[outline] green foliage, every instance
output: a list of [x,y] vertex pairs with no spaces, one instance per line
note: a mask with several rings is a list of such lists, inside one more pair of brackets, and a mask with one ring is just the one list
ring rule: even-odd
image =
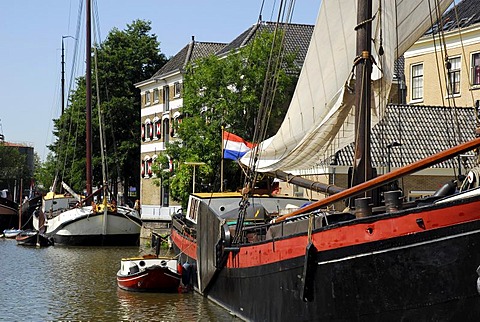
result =
[[18,179],[23,178],[28,178],[28,168],[25,161],[27,156],[21,154],[17,148],[10,146],[5,145],[4,142],[0,142],[0,181],[5,181]]
[[[173,198],[185,204],[192,189],[192,166],[185,165],[186,160],[206,163],[196,168],[196,191],[218,191],[220,186],[221,141],[221,129],[223,125],[228,131],[236,134],[249,141],[253,139],[266,76],[269,57],[273,42],[273,33],[262,33],[249,45],[223,59],[212,55],[195,62],[187,68],[184,81],[184,92],[182,112],[185,116],[179,126],[177,133],[181,140],[168,145],[166,151],[178,164],[173,177],[171,178],[170,193]],[[271,136],[276,132],[291,98],[298,74],[294,63],[295,53],[284,56],[282,67],[276,76],[278,81],[270,115],[271,124],[266,135]],[[224,176],[227,181],[227,190],[237,190],[241,185],[241,173],[237,164],[230,160],[224,160]],[[279,49],[279,43],[275,43],[274,48]]]
[[[99,97],[97,97],[95,71],[95,59],[92,58],[92,148],[93,185],[100,185],[102,180],[98,109],[97,104],[100,100],[105,136],[105,147],[110,180],[119,179],[124,183],[124,187],[133,186],[139,190],[140,175],[138,169],[140,137],[140,93],[134,84],[149,78],[166,63],[166,58],[160,51],[156,35],[151,33],[151,23],[147,21],[137,20],[129,24],[125,30],[121,31],[115,28],[109,33],[105,41],[94,51],[98,68]],[[62,116],[54,121],[54,134],[57,139],[49,148],[53,153],[37,173],[44,179],[53,178],[56,174],[76,191],[81,192],[85,187],[85,131],[86,127],[85,102],[85,77],[79,77],[76,82],[76,88],[70,95],[69,105]]]

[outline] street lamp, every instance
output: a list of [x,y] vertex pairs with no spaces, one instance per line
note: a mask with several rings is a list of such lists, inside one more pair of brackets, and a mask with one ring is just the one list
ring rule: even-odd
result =
[[192,165],[193,167],[193,180],[192,189],[192,193],[195,193],[195,184],[196,170],[196,166],[206,165],[205,164],[204,162],[185,162],[184,164],[188,165]]
[[391,170],[391,148],[396,147],[402,146],[402,144],[398,142],[394,141],[393,142],[387,145],[387,150],[388,148],[387,155],[388,159],[387,163],[388,167],[388,172],[392,171]]

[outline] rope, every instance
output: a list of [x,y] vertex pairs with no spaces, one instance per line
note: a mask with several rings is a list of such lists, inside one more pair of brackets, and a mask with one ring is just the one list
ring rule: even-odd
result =
[[[127,216],[128,214],[132,212],[132,210],[131,210],[126,213],[121,215],[125,216],[128,220],[129,220],[136,224],[137,226],[142,227],[142,225],[133,220]],[[118,210],[117,208],[117,212],[118,214]]]
[[355,31],[362,27],[366,24],[371,22],[375,19],[378,12],[376,13],[369,19],[363,21],[356,25],[354,29]]

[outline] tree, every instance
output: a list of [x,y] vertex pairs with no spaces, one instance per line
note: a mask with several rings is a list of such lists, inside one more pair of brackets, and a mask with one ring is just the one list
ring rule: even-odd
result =
[[[160,52],[159,43],[155,34],[150,34],[151,28],[151,21],[135,20],[123,31],[114,28],[108,35],[105,41],[93,52],[96,57],[92,58],[92,110],[92,162],[94,179],[93,184],[100,185],[102,180],[101,167],[98,111],[97,106],[98,99],[100,100],[106,143],[107,167],[110,173],[109,178],[115,181],[117,178],[124,183],[125,193],[129,186],[135,186],[139,191],[140,174],[138,168],[140,137],[140,95],[139,90],[135,88],[135,83],[149,78],[166,63],[165,55]],[[75,191],[82,191],[85,187],[85,77],[79,77],[76,81],[77,86],[70,96],[70,103],[64,114],[58,119],[54,121],[54,134],[57,138],[56,142],[49,147],[53,154],[52,158],[42,170],[49,172],[54,168]],[[100,98],[96,93],[95,63],[98,67],[98,81]]]
[[[252,140],[256,127],[257,117],[262,98],[266,76],[275,77],[267,73],[267,64],[272,47],[278,52],[279,42],[274,42],[273,33],[263,32],[252,43],[223,59],[212,55],[188,65],[185,76],[182,113],[186,115],[178,127],[179,141],[167,145],[166,153],[178,163],[174,177],[170,179],[171,196],[185,204],[192,185],[192,174],[193,168],[184,164],[185,161],[205,162],[205,165],[197,168],[197,176],[200,190],[218,190],[220,185],[221,141],[221,132],[222,126],[247,140]],[[291,98],[298,74],[298,70],[293,63],[296,53],[286,54],[276,76],[278,81],[270,115],[271,125],[266,135],[271,135],[276,132]],[[227,179],[227,188],[233,190],[240,186],[241,175],[237,163],[226,160],[224,172]]]
[[11,192],[15,187],[21,179],[25,179],[30,178],[29,170],[27,165],[25,161],[27,156],[21,154],[19,150],[15,147],[7,145],[2,141],[0,141],[0,190],[6,188]]

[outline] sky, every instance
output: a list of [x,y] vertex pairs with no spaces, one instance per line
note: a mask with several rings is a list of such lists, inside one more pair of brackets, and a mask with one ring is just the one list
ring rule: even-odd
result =
[[[61,51],[62,37],[76,35],[80,4],[85,7],[84,0],[0,0],[0,134],[4,134],[6,141],[33,146],[40,159],[44,160],[49,151],[47,147],[55,138],[52,133],[53,127],[53,119],[58,118],[61,112]],[[227,43],[231,41],[256,22],[261,11],[262,0],[177,0],[173,1],[157,0],[92,0],[98,20],[97,34],[102,41],[114,27],[120,30],[125,30],[127,25],[138,19],[151,21],[152,33],[156,35],[160,45],[160,51],[170,58],[190,42],[193,35],[197,41],[221,42]],[[68,90],[71,79],[85,72],[84,56],[78,59],[80,63],[72,65],[76,40],[69,37],[63,39],[65,47],[65,82]],[[295,5],[292,23],[314,24],[322,0],[298,0]],[[263,20],[276,21],[275,7],[281,1],[275,0],[264,0],[262,14]],[[83,25],[80,32],[83,38],[85,33]],[[84,52],[84,45],[80,44],[80,48]]]

